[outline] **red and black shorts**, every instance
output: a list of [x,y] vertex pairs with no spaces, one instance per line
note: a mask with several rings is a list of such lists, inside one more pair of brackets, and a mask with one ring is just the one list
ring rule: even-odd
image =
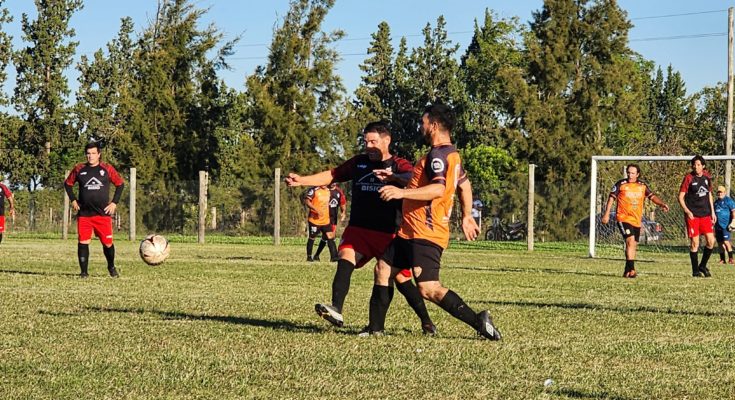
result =
[[[396,235],[393,233],[389,233],[353,226],[347,226],[344,231],[338,249],[341,250],[347,248],[351,249],[360,254],[362,257],[354,268],[359,268],[363,266],[373,258],[377,259],[381,257],[385,250]],[[400,272],[406,277],[411,277],[411,271],[407,269]]]
[[330,232],[332,232],[332,225],[329,224],[325,225],[315,225],[309,222],[308,227],[308,235],[310,239],[312,239],[316,238],[321,232],[323,236],[325,236]]
[[441,258],[443,251],[441,247],[429,241],[418,239],[407,239],[397,236],[390,244],[383,254],[381,258],[394,268],[407,269],[411,269],[417,282],[438,281]]
[[709,215],[704,217],[695,217],[691,219],[685,217],[686,221],[687,231],[688,237],[691,238],[697,237],[704,234],[709,234],[713,233],[713,226],[712,219]]
[[112,218],[108,216],[94,215],[96,216],[77,216],[77,222],[78,240],[81,242],[91,240],[93,232],[99,239],[103,245],[111,245],[113,242]]
[[4,232],[5,228],[5,218],[4,216],[0,216],[0,234]]

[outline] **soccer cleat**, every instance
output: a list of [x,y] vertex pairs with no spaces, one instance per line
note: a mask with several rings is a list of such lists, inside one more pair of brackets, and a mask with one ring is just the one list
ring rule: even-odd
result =
[[365,326],[358,334],[358,337],[366,337],[375,336],[379,337],[384,335],[384,331],[380,330],[381,331],[374,331],[369,328],[369,326]]
[[88,273],[84,272],[83,272],[79,274],[79,278],[84,279],[88,278],[89,277]]
[[477,315],[479,323],[479,327],[478,334],[489,340],[501,340],[502,337],[500,333],[497,329],[493,324],[492,319],[488,311],[486,310],[481,312]]
[[731,258],[730,258],[728,262],[728,264],[732,264],[731,265],[735,264],[735,259]]
[[343,316],[337,310],[334,306],[326,304],[317,303],[315,306],[315,310],[318,315],[322,318],[326,320],[336,327],[343,327]]
[[706,266],[701,266],[700,265],[699,270],[704,277],[711,277],[711,274],[709,270]]
[[313,262],[314,260],[311,255],[307,255],[306,261],[309,262]]
[[726,263],[724,259],[720,259],[718,262],[718,264],[724,264]]
[[627,277],[630,278],[635,278],[637,277],[637,273],[635,269],[631,269],[633,270],[630,270]]
[[332,257],[334,258],[330,258],[330,262],[337,262],[341,259],[338,257]]
[[696,278],[699,278],[705,276],[700,272],[698,271],[694,273],[693,274],[692,276]]
[[432,336],[436,336],[437,334],[437,330],[436,326],[432,323],[425,323],[427,324],[422,324],[422,331],[424,335]]
[[315,255],[312,260],[315,262],[321,261],[320,260],[320,259],[318,255]]
[[112,268],[108,268],[108,270],[110,277],[115,278],[119,277],[119,276],[118,272],[114,266]]

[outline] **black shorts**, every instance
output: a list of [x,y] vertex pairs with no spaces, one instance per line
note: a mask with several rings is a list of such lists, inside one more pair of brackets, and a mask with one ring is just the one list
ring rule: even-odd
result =
[[392,267],[398,269],[410,269],[413,273],[416,282],[439,281],[439,271],[443,249],[439,246],[431,242],[419,239],[406,239],[396,236],[380,258]]
[[636,242],[639,241],[640,235],[640,227],[635,227],[627,223],[623,222],[618,222],[618,227],[624,239],[626,239],[631,236],[634,236]]
[[308,235],[310,239],[316,238],[321,232],[324,237],[328,233],[332,232],[332,225],[329,224],[325,225],[315,225],[309,222],[308,227]]

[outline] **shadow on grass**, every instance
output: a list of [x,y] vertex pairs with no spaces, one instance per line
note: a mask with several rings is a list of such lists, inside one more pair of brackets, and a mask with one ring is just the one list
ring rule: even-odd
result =
[[480,271],[510,273],[534,273],[551,274],[574,275],[583,275],[599,277],[618,277],[623,274],[600,272],[580,271],[559,269],[541,268],[524,268],[502,267],[498,268],[490,267],[451,267],[450,270],[459,270]]
[[283,330],[293,332],[321,333],[327,330],[323,327],[312,324],[296,324],[291,321],[285,320],[269,320],[244,317],[209,315],[192,314],[180,312],[162,311],[153,309],[149,310],[140,308],[116,308],[94,307],[86,307],[87,310],[97,312],[144,314],[148,313],[157,315],[166,320],[212,321],[233,324],[267,328],[277,330]]
[[560,388],[552,391],[552,393],[562,395],[574,399],[599,399],[622,400],[626,400],[630,399],[630,398],[612,394],[606,391],[585,391],[573,389]]
[[735,317],[735,312],[701,311],[685,310],[666,308],[661,308],[644,306],[630,307],[612,307],[589,303],[555,303],[539,302],[517,301],[477,301],[481,303],[500,306],[510,306],[536,308],[550,308],[575,309],[601,311],[609,311],[621,313],[658,313],[674,315],[696,316],[707,317]]
[[12,270],[0,269],[0,273],[13,274],[29,275],[50,276],[76,276],[79,275],[75,273],[63,272],[42,272],[34,271]]

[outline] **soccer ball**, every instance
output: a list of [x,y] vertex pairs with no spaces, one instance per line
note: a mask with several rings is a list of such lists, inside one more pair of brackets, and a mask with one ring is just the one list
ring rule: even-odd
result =
[[152,234],[140,242],[139,252],[142,260],[147,264],[153,266],[162,264],[167,258],[169,256],[170,250],[169,244],[166,238],[160,235]]

